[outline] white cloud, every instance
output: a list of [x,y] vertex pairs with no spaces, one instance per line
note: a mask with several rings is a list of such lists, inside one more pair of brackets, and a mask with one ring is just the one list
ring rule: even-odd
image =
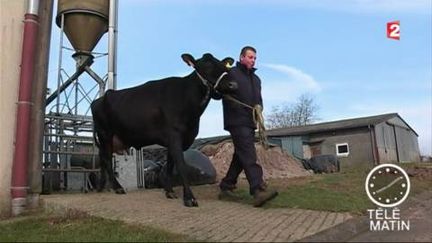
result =
[[319,85],[311,75],[305,73],[301,70],[293,67],[281,64],[262,64],[262,66],[267,67],[276,71],[278,71],[287,75],[294,81],[303,83],[306,88],[311,90],[312,91],[320,91],[321,89]]
[[321,88],[317,81],[310,75],[297,68],[286,65],[280,64],[273,64],[265,63],[260,65],[264,68],[267,68],[277,72],[283,74],[283,78],[272,79],[262,76],[263,82],[266,82],[262,86],[263,99],[266,101],[275,102],[291,102],[297,99],[298,96],[304,93],[319,93],[321,90]]

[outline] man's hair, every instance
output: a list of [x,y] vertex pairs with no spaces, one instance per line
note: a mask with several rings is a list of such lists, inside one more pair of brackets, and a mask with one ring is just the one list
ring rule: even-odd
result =
[[240,56],[244,56],[248,50],[250,50],[254,52],[255,53],[256,53],[256,49],[254,47],[250,46],[246,46],[242,48],[241,51]]

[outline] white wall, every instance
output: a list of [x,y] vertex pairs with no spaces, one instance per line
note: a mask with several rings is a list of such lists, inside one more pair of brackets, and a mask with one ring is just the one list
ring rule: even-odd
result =
[[10,215],[10,194],[11,178],[14,148],[14,143],[16,124],[16,104],[18,97],[19,80],[21,56],[23,27],[24,16],[27,5],[27,1],[21,0],[17,1],[13,0],[0,0],[0,27],[1,25],[0,39],[0,130],[0,217]]

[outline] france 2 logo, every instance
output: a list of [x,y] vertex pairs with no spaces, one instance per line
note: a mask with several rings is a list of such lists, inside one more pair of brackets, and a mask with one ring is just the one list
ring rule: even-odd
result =
[[400,21],[392,21],[387,23],[387,29],[386,27],[387,33],[387,38],[398,40],[400,40]]

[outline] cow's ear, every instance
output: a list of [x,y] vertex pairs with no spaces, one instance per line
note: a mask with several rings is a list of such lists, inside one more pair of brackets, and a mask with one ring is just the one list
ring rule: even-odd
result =
[[194,67],[196,62],[193,56],[189,54],[182,54],[181,56],[184,62],[186,62],[189,66]]
[[230,57],[228,57],[224,59],[223,58],[222,62],[227,68],[231,68],[232,64],[234,63],[234,59]]

